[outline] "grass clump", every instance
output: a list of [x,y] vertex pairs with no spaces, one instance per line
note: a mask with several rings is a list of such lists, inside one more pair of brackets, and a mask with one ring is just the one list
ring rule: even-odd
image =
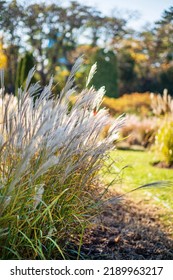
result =
[[[1,89],[0,104],[0,229],[0,253],[1,259],[57,259],[68,258],[68,243],[77,236],[81,236],[98,199],[100,195],[97,186],[98,172],[103,165],[104,157],[114,146],[114,142],[117,138],[119,128],[123,121],[122,117],[116,120],[111,119],[106,109],[99,109],[104,93],[103,87],[97,91],[92,87],[87,87],[78,95],[74,104],[69,111],[69,98],[76,91],[73,87],[73,78],[81,63],[81,59],[78,59],[72,70],[65,87],[59,97],[53,98],[51,90],[52,86],[52,81],[41,91],[39,84],[29,85],[35,70],[30,70],[26,83],[25,90],[19,89],[17,97],[5,94],[4,88]],[[102,130],[107,124],[110,128],[104,140],[100,136]],[[91,70],[86,86],[95,71],[95,65]]]
[[154,114],[159,117],[159,120],[160,126],[156,134],[155,139],[155,143],[154,148],[157,152],[159,161],[163,161],[163,164],[168,165],[166,166],[171,167],[173,164],[173,100],[171,96],[168,93],[167,89],[163,90],[163,95],[158,94],[160,95],[155,96],[154,94],[151,94],[151,103],[152,109]]
[[173,165],[173,122],[172,118],[166,118],[162,123],[156,135],[155,148],[158,152],[159,150],[160,158],[169,166]]
[[150,96],[151,102],[151,106],[153,113],[157,116],[173,114],[173,100],[171,96],[170,94],[169,96],[167,89],[164,89],[163,94],[164,95],[158,94],[159,95],[154,95],[152,92]]

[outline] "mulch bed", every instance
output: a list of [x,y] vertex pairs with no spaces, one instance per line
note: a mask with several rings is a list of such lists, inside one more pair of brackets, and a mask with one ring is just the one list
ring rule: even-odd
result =
[[124,199],[118,203],[112,202],[104,206],[101,213],[94,219],[91,227],[86,230],[84,237],[83,244],[81,248],[81,258],[85,259],[110,260],[173,260],[173,236],[171,232],[173,225],[170,220],[170,226],[166,227],[159,221],[159,209],[152,206],[151,207],[141,202],[137,204],[133,201]]
[[173,164],[168,164],[164,162],[160,162],[162,161],[158,162],[154,162],[153,165],[153,166],[161,168],[173,169]]

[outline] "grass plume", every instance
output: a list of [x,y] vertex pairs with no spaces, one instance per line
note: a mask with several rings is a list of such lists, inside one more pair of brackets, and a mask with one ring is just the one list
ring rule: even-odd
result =
[[[82,61],[78,59],[66,84],[59,97],[53,98],[51,90],[52,86],[52,81],[38,94],[40,90],[38,83],[34,85],[30,84],[35,68],[29,72],[25,90],[19,89],[17,96],[5,94],[3,89],[1,90],[0,103],[0,202],[1,206],[0,213],[0,254],[2,259],[42,259],[65,258],[66,247],[70,239],[76,235],[82,233],[89,217],[93,210],[93,206],[97,197],[97,189],[95,185],[99,171],[103,164],[104,156],[112,149],[117,138],[119,129],[124,122],[123,118],[111,119],[106,109],[99,109],[104,95],[104,88],[97,91],[92,87],[83,89],[77,96],[75,103],[69,111],[69,98],[76,91],[73,87],[75,73]],[[110,128],[104,140],[100,137],[102,130],[108,124]],[[91,74],[88,81],[93,78]]]

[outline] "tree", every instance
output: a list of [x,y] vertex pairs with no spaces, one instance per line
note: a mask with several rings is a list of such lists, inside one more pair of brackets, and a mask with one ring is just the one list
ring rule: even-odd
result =
[[106,16],[103,14],[98,10],[94,8],[90,8],[89,11],[89,15],[87,25],[90,31],[89,34],[91,35],[87,36],[90,38],[92,47],[93,46],[98,46],[100,40],[104,46],[105,47],[109,44],[114,40],[118,40],[119,39],[128,32],[128,29],[126,25],[128,21],[120,17],[110,16]]
[[46,3],[32,4],[28,6],[26,11],[25,18],[25,24],[27,32],[28,38],[28,42],[30,45],[34,55],[37,59],[39,64],[39,69],[38,69],[41,78],[42,84],[46,84],[46,78],[49,78],[50,73],[49,69],[51,68],[51,74],[54,74],[54,70],[58,64],[62,61],[66,63],[69,67],[71,66],[68,60],[68,53],[76,47],[82,29],[87,19],[86,13],[85,6],[81,5],[74,1],[67,7],[63,7],[56,4],[51,4],[47,5]]
[[7,74],[8,78],[9,90],[10,91],[14,92],[15,74],[16,74],[17,64],[19,54],[19,50],[21,47],[21,33],[20,31],[23,27],[23,21],[22,23],[23,13],[22,6],[18,4],[16,0],[12,0],[11,2],[3,1],[0,2],[1,7],[0,12],[0,28],[2,31],[2,37],[3,45],[5,45],[4,51],[7,58]]
[[[66,66],[71,67],[70,60],[69,62],[68,56],[69,52],[75,49],[79,41],[79,38],[85,28],[85,24],[87,20],[87,7],[84,6],[74,1],[72,1],[68,7],[64,8],[60,8],[56,6],[50,6],[50,10],[51,12],[49,18],[49,24],[50,29],[49,36],[53,43],[51,48],[49,50],[50,58],[51,56],[50,63],[51,65],[56,66],[60,59],[66,61]],[[57,18],[56,23],[53,19],[52,14],[52,10]]]
[[35,62],[32,53],[28,52],[26,52],[20,59],[19,63],[18,64],[16,78],[15,90],[17,93],[17,91],[20,86],[24,86],[25,82],[29,72],[35,65]]
[[118,61],[119,79],[119,90],[120,94],[121,94],[134,91],[134,86],[137,76],[135,72],[135,60],[134,58],[129,51],[125,49],[126,50],[121,50],[121,54],[120,52],[118,56]]
[[46,83],[46,79],[47,71],[46,67],[47,61],[46,47],[47,41],[47,35],[49,32],[49,28],[47,31],[47,11],[48,9],[45,3],[40,3],[42,4],[32,4],[28,6],[25,12],[24,18],[24,22],[26,30],[26,33],[28,37],[27,41],[30,47],[30,50],[37,59],[36,60],[38,65],[37,69],[40,75],[41,81],[44,86]]
[[173,7],[171,7],[167,10],[165,10],[160,21],[157,22],[155,27],[156,53],[158,54],[159,70],[158,72],[160,80],[160,86],[161,90],[165,87],[169,89],[169,93],[173,95],[172,81],[173,79],[173,27]]
[[97,62],[97,71],[92,80],[93,81],[91,81],[95,88],[98,89],[102,86],[105,86],[106,91],[106,95],[110,97],[118,97],[118,79],[117,62],[117,58],[113,51],[109,51],[105,49],[98,49],[93,55],[90,60],[91,65]]
[[101,12],[96,9],[92,7],[93,8],[89,8],[88,19],[87,23],[86,24],[88,30],[89,28],[89,34],[88,36],[91,41],[91,46],[94,47],[98,45],[98,41],[101,37],[102,39],[103,31],[104,21],[104,17]]
[[1,42],[0,44],[0,70],[5,69],[7,66],[7,58],[4,52],[3,47]]

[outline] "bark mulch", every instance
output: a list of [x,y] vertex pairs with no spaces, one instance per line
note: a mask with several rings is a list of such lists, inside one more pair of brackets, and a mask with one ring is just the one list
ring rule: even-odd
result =
[[165,227],[160,220],[160,213],[164,213],[160,209],[154,206],[149,206],[142,202],[136,204],[135,202],[128,199],[117,202],[111,202],[105,205],[100,214],[96,216],[91,225],[86,231],[84,235],[83,244],[81,248],[81,258],[85,259],[106,260],[173,260],[173,232],[171,232],[173,229],[173,215],[168,215],[169,225]]

